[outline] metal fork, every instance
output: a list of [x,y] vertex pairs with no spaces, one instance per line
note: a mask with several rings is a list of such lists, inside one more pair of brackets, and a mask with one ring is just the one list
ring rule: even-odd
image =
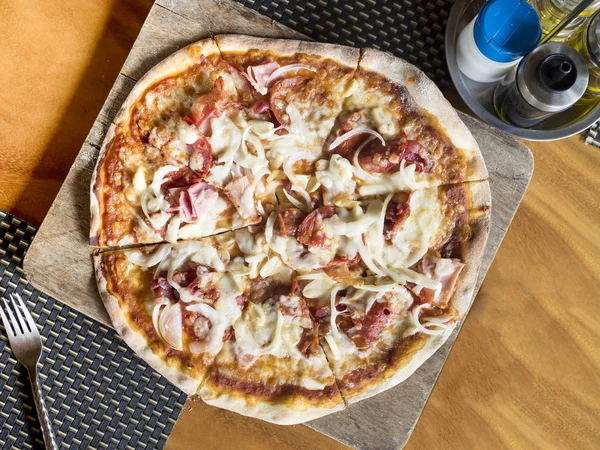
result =
[[40,358],[42,350],[42,344],[40,335],[35,323],[19,294],[15,293],[10,295],[15,313],[14,315],[6,299],[2,298],[6,309],[6,314],[0,306],[0,315],[8,336],[10,345],[14,354],[18,361],[25,366],[28,371],[39,421],[42,429],[46,449],[57,450],[57,447],[46,409],[43,402],[41,386],[38,381],[37,364]]

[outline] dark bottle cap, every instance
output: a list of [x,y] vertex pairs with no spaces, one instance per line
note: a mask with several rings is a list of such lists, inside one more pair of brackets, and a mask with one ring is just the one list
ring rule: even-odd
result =
[[517,71],[517,85],[522,96],[529,104],[540,111],[550,113],[562,111],[574,104],[584,93],[587,88],[589,76],[584,58],[573,48],[563,43],[549,42],[538,47],[526,56],[519,65]]

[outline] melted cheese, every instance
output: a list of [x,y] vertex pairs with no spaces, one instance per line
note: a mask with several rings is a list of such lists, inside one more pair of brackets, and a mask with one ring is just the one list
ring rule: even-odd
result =
[[210,119],[212,134],[209,140],[211,145],[213,156],[218,162],[230,162],[241,145],[242,135],[242,131],[232,122],[230,118],[225,115],[221,115],[220,117]]
[[317,170],[315,175],[318,182],[325,188],[324,199],[325,205],[333,205],[337,198],[348,199],[352,198],[356,187],[356,182],[353,178],[354,169],[351,163],[339,155],[333,154],[328,164],[319,164],[320,170]]
[[439,238],[443,223],[443,215],[438,198],[438,189],[428,189],[413,192],[410,199],[411,212],[406,221],[393,238],[393,245],[384,246],[382,257],[383,262],[390,267],[410,267],[421,259],[429,248],[433,247]]

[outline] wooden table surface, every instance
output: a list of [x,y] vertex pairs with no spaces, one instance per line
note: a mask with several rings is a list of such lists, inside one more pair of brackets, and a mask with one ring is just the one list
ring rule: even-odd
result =
[[[600,150],[584,144],[580,135],[555,143],[526,143],[534,153],[536,167],[531,185],[486,279],[407,448],[412,449],[457,448],[594,448],[600,441],[600,155]],[[151,0],[14,0],[0,3],[0,184],[0,208],[40,225],[107,95],[152,4]],[[182,448],[186,430],[203,429],[196,435],[199,447],[215,449],[235,448],[266,449],[345,448],[329,439],[303,426],[285,428],[266,425],[223,430],[201,424],[179,422],[173,432],[167,448]]]

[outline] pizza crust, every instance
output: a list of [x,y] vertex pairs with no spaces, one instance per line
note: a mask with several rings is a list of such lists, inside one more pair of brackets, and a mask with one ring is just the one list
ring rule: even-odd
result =
[[283,404],[275,404],[267,402],[258,402],[252,405],[243,398],[222,393],[215,398],[211,398],[211,389],[203,385],[198,392],[204,402],[210,405],[229,410],[245,416],[256,418],[272,423],[282,425],[290,425],[297,424],[322,417],[331,413],[343,410],[345,406],[343,402],[333,407],[329,408],[319,407],[310,405],[303,410],[295,410]]
[[356,48],[332,44],[311,41],[276,39],[230,34],[232,35],[216,35],[214,38],[221,52],[243,52],[255,49],[272,52],[282,56],[292,56],[298,53],[311,54],[331,59],[354,69],[357,69],[360,55],[360,50]]
[[472,237],[465,245],[463,252],[463,260],[467,265],[459,277],[457,289],[452,299],[452,305],[458,312],[461,318],[467,313],[472,302],[481,264],[491,225],[491,193],[488,181],[481,181],[468,184],[471,195],[471,207],[469,217],[469,222],[472,232]]
[[358,68],[380,73],[392,82],[405,87],[415,103],[435,117],[455,147],[461,151],[469,162],[468,166],[467,181],[475,181],[487,179],[488,175],[484,160],[478,145],[468,128],[460,119],[456,111],[440,91],[432,80],[427,77],[421,70],[404,60],[382,51],[371,49],[366,49],[361,58]]
[[102,258],[101,254],[93,254],[93,261],[98,289],[101,298],[108,313],[114,328],[129,347],[142,359],[174,385],[189,395],[195,394],[201,384],[201,380],[193,378],[175,368],[168,365],[160,358],[154,354],[147,344],[146,340],[141,334],[134,331],[128,323],[117,298],[108,291],[108,283],[105,270],[102,262]]
[[99,191],[100,187],[100,174],[108,149],[111,145],[115,134],[116,128],[115,123],[111,124],[105,137],[100,151],[96,165],[93,171],[90,186],[90,230],[89,239],[90,245],[98,246],[99,244],[101,229],[101,215],[100,208],[101,192]]

